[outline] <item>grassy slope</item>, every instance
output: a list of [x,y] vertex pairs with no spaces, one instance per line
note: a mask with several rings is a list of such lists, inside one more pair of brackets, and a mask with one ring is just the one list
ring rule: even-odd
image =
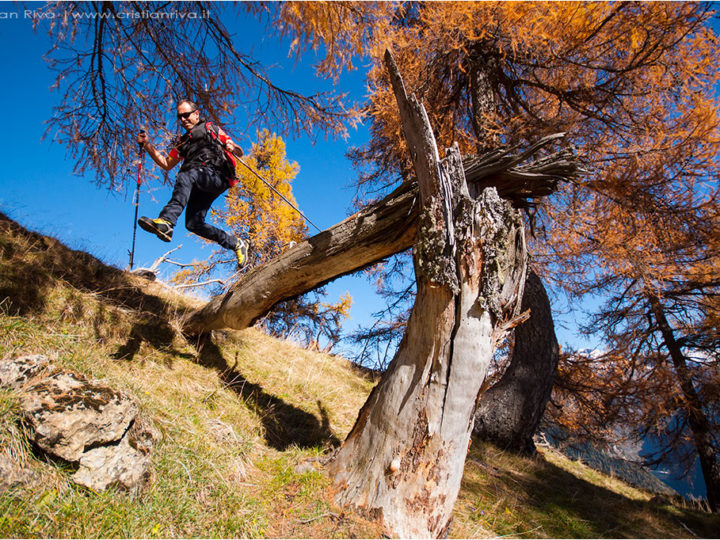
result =
[[[113,492],[98,494],[73,487],[61,465],[48,463],[34,455],[18,427],[17,395],[0,390],[0,451],[36,474],[31,484],[0,494],[0,537],[379,537],[379,527],[333,506],[329,480],[314,460],[345,437],[374,382],[342,358],[311,353],[253,330],[217,333],[207,343],[189,343],[174,331],[172,320],[194,305],[192,300],[105,266],[88,255],[67,249],[56,241],[27,231],[0,216],[0,357],[26,353],[44,353],[54,358],[57,364],[80,371],[133,394],[164,435],[153,456],[153,479],[142,496]],[[532,537],[659,537],[718,536],[720,519],[691,510],[649,502],[650,496],[548,451],[534,460],[506,455],[491,446],[477,444],[471,449],[451,537],[527,536]]]

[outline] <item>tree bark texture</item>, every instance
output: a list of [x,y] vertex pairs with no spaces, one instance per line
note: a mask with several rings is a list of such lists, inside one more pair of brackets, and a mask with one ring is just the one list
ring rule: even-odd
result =
[[390,535],[404,537],[438,537],[448,530],[452,511],[460,487],[476,403],[503,322],[516,315],[527,260],[523,224],[518,212],[492,188],[484,191],[477,200],[469,196],[458,148],[449,149],[446,159],[440,160],[425,110],[413,96],[408,99],[391,55],[385,54],[419,184],[421,209],[414,258],[418,290],[406,333],[389,368],[361,410],[357,422],[329,465],[338,503],[380,520]]
[[522,311],[530,310],[530,318],[515,328],[515,341],[510,364],[498,382],[482,394],[475,416],[474,435],[484,440],[491,441],[502,448],[523,454],[531,454],[535,452],[533,437],[542,418],[554,384],[559,357],[559,346],[556,338],[549,299],[541,280],[534,272],[530,271],[525,284],[522,302]]
[[486,47],[484,41],[473,45],[473,54],[468,57],[469,66],[468,71],[471,99],[473,128],[477,141],[478,153],[483,153],[498,146],[496,136],[491,136],[487,127],[487,118],[497,110],[497,102],[493,88],[499,71],[498,60],[493,56],[488,55],[489,47]]
[[654,292],[648,290],[647,294],[651,307],[668,350],[675,370],[685,403],[688,420],[693,436],[707,490],[707,499],[712,512],[717,513],[720,509],[720,464],[713,440],[713,435],[709,421],[703,410],[701,401],[693,382],[682,348],[675,338],[675,334],[666,316],[665,311],[659,298]]

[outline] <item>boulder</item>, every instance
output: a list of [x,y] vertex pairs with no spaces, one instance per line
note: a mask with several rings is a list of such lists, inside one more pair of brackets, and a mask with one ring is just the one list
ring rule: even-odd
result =
[[154,441],[158,439],[158,435],[151,424],[144,421],[138,416],[132,427],[123,437],[117,445],[104,446],[92,449],[84,453],[80,458],[78,471],[72,477],[74,482],[95,491],[102,491],[112,486],[127,490],[136,490],[142,487],[147,481],[149,477],[150,454]]
[[[0,384],[18,390],[23,424],[29,439],[48,455],[59,458],[78,467],[72,478],[78,484],[99,492],[113,486],[128,490],[139,490],[150,476],[149,472],[151,452],[160,435],[152,424],[141,416],[135,399],[100,382],[66,370],[52,370],[47,358],[39,354],[1,361],[0,366]],[[17,465],[10,454],[0,454],[0,491],[30,481],[32,473]]]
[[32,432],[31,439],[45,452],[71,462],[78,462],[85,451],[100,445],[119,442],[138,413],[138,407],[133,399],[96,381],[90,381],[80,375],[67,371],[59,371],[25,389],[21,398],[21,409],[24,420]]

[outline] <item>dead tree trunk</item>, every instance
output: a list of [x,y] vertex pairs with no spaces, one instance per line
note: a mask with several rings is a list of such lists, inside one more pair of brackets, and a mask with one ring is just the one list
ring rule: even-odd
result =
[[476,413],[473,434],[484,440],[490,441],[502,448],[525,454],[535,453],[533,437],[542,418],[554,384],[559,357],[559,346],[555,335],[549,299],[538,275],[530,271],[523,292],[522,311],[530,310],[530,318],[515,328],[515,341],[510,364],[499,381],[481,396]]
[[391,55],[385,54],[419,184],[421,213],[414,257],[418,290],[406,334],[390,366],[362,409],[353,429],[329,466],[339,503],[381,520],[390,535],[405,537],[437,537],[447,530],[460,486],[477,398],[497,339],[505,321],[513,316],[524,278],[526,256],[522,222],[518,213],[492,189],[487,189],[476,200],[469,196],[459,153],[455,146],[441,162],[424,108],[412,97],[408,99]]

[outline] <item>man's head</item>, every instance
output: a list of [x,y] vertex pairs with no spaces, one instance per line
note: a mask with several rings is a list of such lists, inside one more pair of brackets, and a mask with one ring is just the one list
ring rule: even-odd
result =
[[192,129],[200,120],[199,112],[196,104],[188,100],[183,100],[178,103],[177,110],[177,118],[181,125],[188,131]]

